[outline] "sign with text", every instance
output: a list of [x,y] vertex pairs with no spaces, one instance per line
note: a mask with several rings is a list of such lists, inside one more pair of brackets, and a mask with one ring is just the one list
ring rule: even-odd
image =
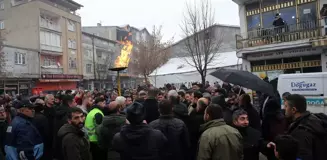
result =
[[322,53],[322,49],[316,48],[299,48],[295,49],[289,50],[284,50],[272,52],[268,52],[258,53],[248,54],[247,56],[247,60],[264,60],[269,59],[286,58],[300,56],[312,55],[317,54],[315,55],[320,54]]
[[41,77],[43,79],[83,79],[83,75],[78,75],[62,74],[42,74]]

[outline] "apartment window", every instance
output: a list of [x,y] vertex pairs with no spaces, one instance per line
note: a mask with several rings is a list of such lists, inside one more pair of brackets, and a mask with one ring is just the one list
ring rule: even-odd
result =
[[25,58],[26,54],[24,53],[15,52],[15,64],[26,64]]
[[273,22],[275,19],[275,18],[277,11],[268,11],[270,12],[266,12],[262,13],[262,20],[263,24],[262,24],[264,28],[268,28],[273,27]]
[[61,36],[57,34],[49,32],[41,31],[40,32],[40,43],[44,45],[59,47],[61,47]]
[[258,15],[252,15],[247,17],[247,27],[248,31],[251,31],[252,30],[260,27],[260,14],[256,14]]
[[5,29],[5,26],[4,21],[0,21],[0,29]]
[[76,41],[74,40],[69,39],[68,42],[68,48],[72,49],[76,49]]
[[279,13],[280,13],[281,18],[284,20],[286,24],[290,25],[292,24],[296,24],[296,8],[294,7],[290,7],[286,8],[280,9]]
[[86,72],[88,73],[92,73],[92,64],[86,64]]
[[317,3],[315,2],[310,2],[312,3],[308,3],[300,5],[298,7],[299,18],[300,22],[304,23],[309,22],[315,22],[317,19],[317,15],[316,17],[317,13],[316,5]]
[[60,27],[57,22],[58,20],[55,18],[50,17],[45,15],[40,15],[40,26],[46,28],[53,30],[60,30]]
[[77,58],[69,57],[69,68],[72,69],[76,69],[77,68],[76,59]]
[[56,66],[57,64],[57,62],[55,57],[47,56],[49,57],[44,57],[43,62],[43,66]]
[[69,20],[68,23],[68,30],[71,31],[75,31],[75,26],[74,22]]
[[3,10],[4,8],[4,1],[2,0],[0,0],[0,10]]

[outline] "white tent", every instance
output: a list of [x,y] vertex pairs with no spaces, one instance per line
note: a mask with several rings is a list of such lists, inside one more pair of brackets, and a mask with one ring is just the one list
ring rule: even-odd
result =
[[[173,83],[177,88],[181,84],[185,84],[188,88],[192,82],[201,82],[201,76],[197,71],[195,67],[189,64],[190,62],[192,65],[192,57],[182,57],[178,58],[171,58],[167,63],[160,67],[152,73],[149,77],[150,82],[157,87],[162,87],[168,83]],[[231,52],[227,52],[219,53],[213,61],[209,65],[207,68],[207,73],[206,80],[213,84],[213,82],[218,81],[219,83],[219,79],[215,78],[209,74],[219,68],[231,68],[236,69],[240,68],[242,63],[242,59],[237,58],[235,50]]]

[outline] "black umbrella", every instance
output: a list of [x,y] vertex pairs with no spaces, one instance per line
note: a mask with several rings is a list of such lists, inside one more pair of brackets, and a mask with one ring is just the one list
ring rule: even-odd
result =
[[274,95],[274,93],[272,85],[264,81],[255,75],[250,72],[246,71],[231,69],[218,69],[218,70],[211,73],[211,75],[225,82],[235,84],[233,85],[238,85],[249,89],[262,92],[272,96]]

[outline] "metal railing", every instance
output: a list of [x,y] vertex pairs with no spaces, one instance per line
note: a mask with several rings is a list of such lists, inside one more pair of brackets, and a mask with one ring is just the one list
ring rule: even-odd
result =
[[259,46],[278,43],[294,41],[299,40],[312,38],[317,37],[321,35],[321,29],[324,27],[320,26],[319,20],[315,20],[317,21],[309,21],[300,23],[285,25],[277,27],[267,28],[259,28],[249,31],[244,34],[240,35],[236,35],[236,43],[237,49]]

